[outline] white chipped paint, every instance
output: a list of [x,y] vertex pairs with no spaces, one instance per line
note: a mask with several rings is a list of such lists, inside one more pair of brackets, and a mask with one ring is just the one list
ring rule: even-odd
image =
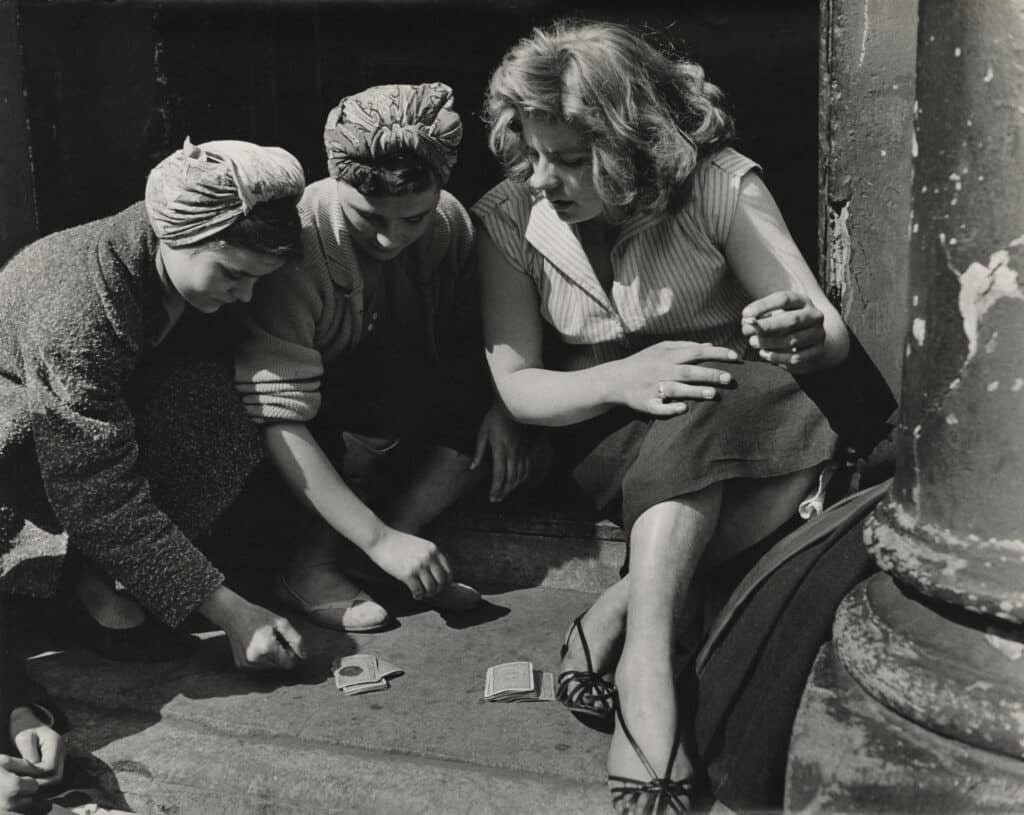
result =
[[955,390],[959,388],[962,380],[958,377],[950,382],[949,386],[949,390]]
[[987,392],[993,392],[999,389],[1000,384],[1001,383],[997,380],[990,382],[986,387]]
[[946,416],[945,420],[948,425],[956,425],[959,423],[956,415],[951,413]]
[[987,66],[986,72],[982,79],[983,82],[987,83],[991,82],[994,77],[994,73],[991,66]]
[[1015,661],[1024,657],[1024,643],[1006,639],[990,632],[983,637],[989,645],[1009,659]]
[[912,325],[912,333],[919,347],[924,345],[926,333],[926,320],[922,318],[914,318]]
[[870,0],[868,0],[864,3],[862,15],[862,33],[860,45],[860,49],[858,67],[862,67],[864,63],[866,53],[868,36],[870,25]]
[[1019,377],[1015,379],[1013,384],[1011,387],[1011,392],[1017,392],[1024,388],[1024,379]]
[[912,227],[912,232],[913,234],[917,234],[919,230],[919,224],[915,222]]
[[991,337],[985,345],[985,351],[988,355],[994,353],[997,347],[998,343],[997,341],[999,332],[994,330]]
[[959,46],[954,49],[954,56],[957,58],[961,57],[962,53],[962,50]]
[[882,157],[886,157],[887,155],[887,151],[884,149],[880,149],[880,156]]
[[[953,246],[958,244],[957,238],[953,237],[948,240],[948,245]],[[954,196],[951,200],[951,205],[955,206],[958,200],[958,198]]]
[[916,137],[916,131],[912,131],[911,136],[911,149],[912,157],[916,158],[918,155],[918,145]]
[[[915,294],[912,297],[912,306],[917,307],[919,303],[919,295]],[[915,226],[916,228],[916,223]]]
[[[964,332],[968,342],[968,353],[965,364],[976,355],[978,347],[978,335],[980,324],[986,313],[998,302],[1004,299],[1024,299],[1024,295],[1019,284],[1017,271],[1009,267],[1009,253],[1005,250],[999,250],[991,255],[987,266],[977,262],[972,262],[962,274],[955,271],[960,283],[958,305],[962,320]],[[1024,235],[1009,243],[1010,247],[1024,244]]]
[[911,343],[908,342],[905,347],[905,358],[909,358],[911,356],[912,350]]

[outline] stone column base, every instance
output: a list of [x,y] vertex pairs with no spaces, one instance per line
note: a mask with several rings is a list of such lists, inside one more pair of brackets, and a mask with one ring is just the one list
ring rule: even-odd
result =
[[905,815],[916,813],[1024,813],[1024,762],[938,736],[891,711],[868,696],[840,664],[829,642],[822,648],[814,664],[795,720],[789,756],[785,800],[785,812],[899,813]]

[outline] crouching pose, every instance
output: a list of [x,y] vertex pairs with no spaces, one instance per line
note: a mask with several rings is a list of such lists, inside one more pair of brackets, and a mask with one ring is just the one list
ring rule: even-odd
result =
[[238,141],[216,141],[194,146],[186,140],[184,147],[160,163],[149,175],[145,199],[118,214],[42,238],[21,251],[0,272],[0,533],[10,539],[26,517],[44,528],[66,531],[68,540],[67,621],[79,640],[113,659],[149,660],[181,657],[192,640],[174,630],[195,610],[226,631],[237,667],[290,667],[303,650],[300,637],[287,621],[249,602],[224,585],[222,574],[192,542],[235,497],[260,455],[259,442],[232,388],[232,355],[222,321],[212,315],[228,303],[248,301],[257,282],[271,274],[299,251],[299,221],[295,206],[305,184],[301,166],[289,152]]
[[252,305],[248,334],[237,360],[237,383],[249,414],[261,426],[269,457],[310,512],[310,521],[296,534],[294,558],[276,583],[278,597],[326,627],[352,631],[376,630],[390,623],[389,613],[364,590],[373,573],[403,583],[413,597],[443,610],[467,610],[480,603],[475,589],[453,581],[451,565],[435,543],[420,536],[426,525],[485,476],[485,461],[491,465],[490,498],[500,501],[529,475],[529,458],[516,426],[492,397],[479,337],[478,295],[472,258],[474,234],[467,211],[443,188],[455,164],[463,129],[446,84],[376,86],[345,98],[328,114],[324,135],[329,176],[308,186],[300,204],[304,252],[300,270],[262,286]]

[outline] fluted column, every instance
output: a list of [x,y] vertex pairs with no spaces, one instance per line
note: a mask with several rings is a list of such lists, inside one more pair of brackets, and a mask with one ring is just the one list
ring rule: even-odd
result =
[[[920,4],[908,335],[906,339],[897,468],[893,488],[865,528],[865,543],[883,571],[854,590],[842,603],[834,625],[834,653],[821,656],[808,687],[794,733],[787,802],[792,810],[899,811],[1024,811],[1024,0],[923,0]],[[815,741],[829,736],[831,760],[812,755]]]

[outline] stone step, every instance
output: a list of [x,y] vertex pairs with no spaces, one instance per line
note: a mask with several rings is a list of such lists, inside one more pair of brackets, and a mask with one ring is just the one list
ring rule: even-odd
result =
[[539,586],[587,592],[599,592],[618,580],[625,553],[625,543],[620,529],[609,521],[597,519],[583,510],[555,509],[536,504],[525,504],[510,508],[470,506],[449,511],[433,527],[431,534],[448,556],[459,579],[472,584],[518,587]]
[[[486,608],[472,614],[443,616],[431,611],[400,612],[396,628],[375,634],[352,635],[319,628],[293,616],[311,655],[296,674],[245,674],[232,670],[226,641],[220,632],[203,632],[197,653],[188,660],[161,664],[115,663],[100,658],[53,633],[34,633],[30,642],[42,652],[28,662],[30,673],[65,706],[71,725],[68,736],[80,763],[85,755],[107,780],[99,786],[118,794],[121,806],[145,815],[234,815],[344,812],[349,815],[579,813],[611,811],[604,779],[608,735],[583,726],[558,703],[500,704],[481,701],[486,667],[505,661],[529,659],[537,669],[557,672],[559,644],[571,620],[593,602],[593,594],[539,587],[488,593]],[[406,671],[384,692],[348,697],[335,690],[329,668],[336,657],[357,651],[378,654]]]

